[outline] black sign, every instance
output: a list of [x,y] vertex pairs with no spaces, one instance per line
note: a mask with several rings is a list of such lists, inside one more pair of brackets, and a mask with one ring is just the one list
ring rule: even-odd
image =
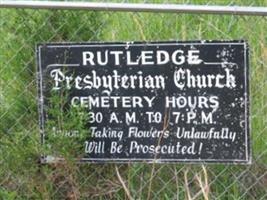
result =
[[[245,41],[190,41],[188,42],[156,42],[146,43],[138,42],[116,43],[76,43],[68,44],[64,43],[39,45],[37,50],[38,58],[39,106],[42,142],[52,148],[57,141],[68,141],[81,143],[77,157],[80,161],[97,162],[135,162],[139,161],[154,162],[206,162],[251,163],[249,132],[249,89],[248,66],[248,47]],[[80,121],[74,118],[68,121],[64,117],[73,115],[67,113],[76,108],[81,112],[86,112],[86,129],[80,130]],[[57,98],[65,96],[64,104],[61,105],[62,99]],[[52,101],[54,95],[58,97]]]

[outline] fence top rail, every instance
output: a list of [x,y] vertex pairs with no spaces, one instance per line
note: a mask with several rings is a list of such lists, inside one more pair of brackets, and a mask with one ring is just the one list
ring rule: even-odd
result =
[[114,11],[137,12],[159,12],[182,13],[186,13],[209,14],[219,14],[242,15],[248,15],[267,16],[267,7],[258,7],[234,6],[225,6],[203,5],[192,5],[170,4],[162,4],[140,3],[108,3],[88,2],[84,2],[48,1],[24,1],[4,0],[0,0],[0,8],[19,8],[42,9],[72,9],[87,10],[110,11]]

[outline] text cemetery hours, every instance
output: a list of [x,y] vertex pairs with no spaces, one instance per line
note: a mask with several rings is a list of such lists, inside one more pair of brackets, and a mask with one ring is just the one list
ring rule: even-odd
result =
[[[154,162],[200,162],[251,163],[249,128],[249,104],[248,47],[245,41],[196,41],[178,42],[156,42],[146,43],[138,42],[116,43],[59,43],[37,45],[40,124],[42,143],[48,142],[49,134],[46,130],[47,122],[52,119],[48,113],[51,105],[49,98],[55,93],[64,92],[68,94],[66,108],[83,108],[87,114],[86,139],[82,140],[83,149],[79,153],[84,156],[78,160],[86,162],[135,162],[139,161]],[[81,137],[80,132],[74,128],[65,130],[55,124],[53,129],[54,140],[59,140],[63,137],[72,139]]]

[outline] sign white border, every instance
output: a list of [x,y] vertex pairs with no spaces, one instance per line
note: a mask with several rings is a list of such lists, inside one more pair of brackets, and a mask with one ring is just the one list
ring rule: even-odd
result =
[[[214,42],[211,40],[205,40],[201,41],[194,41],[190,42],[174,41],[166,42],[166,43],[157,41],[153,42],[125,42],[103,43],[102,42],[89,44],[87,43],[59,43],[39,44],[37,47],[37,55],[38,71],[37,75],[38,87],[38,99],[39,121],[41,137],[41,144],[44,144],[45,140],[44,125],[44,108],[43,104],[44,100],[43,91],[42,69],[41,62],[41,49],[43,45],[47,48],[65,48],[72,47],[70,48],[89,47],[114,46],[123,46],[127,45],[136,46],[140,46],[149,45],[147,46],[175,45],[180,46],[193,45],[239,45],[244,46],[244,86],[247,91],[244,96],[245,96],[245,126],[246,158],[245,160],[241,159],[176,159],[159,159],[155,158],[151,159],[134,158],[130,159],[126,158],[82,158],[76,161],[80,162],[84,162],[88,161],[100,163],[102,161],[109,161],[109,163],[125,163],[133,161],[151,163],[173,163],[178,161],[182,163],[186,162],[191,163],[218,163],[218,164],[222,163],[245,164],[251,164],[252,160],[252,151],[251,142],[247,139],[251,137],[250,135],[250,125],[249,106],[250,102],[249,93],[250,87],[248,87],[249,70],[248,67],[248,46],[246,42],[242,40],[233,42],[234,41],[230,41]],[[52,156],[43,156],[42,162],[46,163],[52,160],[46,158],[54,158],[54,160],[63,160],[60,158],[55,158]],[[56,63],[55,66],[60,64]]]

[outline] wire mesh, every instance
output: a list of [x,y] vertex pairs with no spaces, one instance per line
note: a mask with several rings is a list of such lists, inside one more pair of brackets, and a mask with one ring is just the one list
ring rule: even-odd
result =
[[[129,13],[121,12],[48,10],[10,9],[0,9],[0,16],[0,178],[0,199],[267,199],[267,193],[267,83],[267,36],[267,17],[262,17],[223,15],[204,15],[156,13]],[[59,163],[50,165],[40,165],[38,161],[42,151],[38,123],[35,48],[37,43],[60,42],[122,41],[197,40],[204,39],[218,39],[222,40],[241,39],[247,40],[250,46],[251,111],[253,160],[251,165],[246,166],[234,165],[221,165],[155,164],[85,164],[81,165],[70,162]]]

